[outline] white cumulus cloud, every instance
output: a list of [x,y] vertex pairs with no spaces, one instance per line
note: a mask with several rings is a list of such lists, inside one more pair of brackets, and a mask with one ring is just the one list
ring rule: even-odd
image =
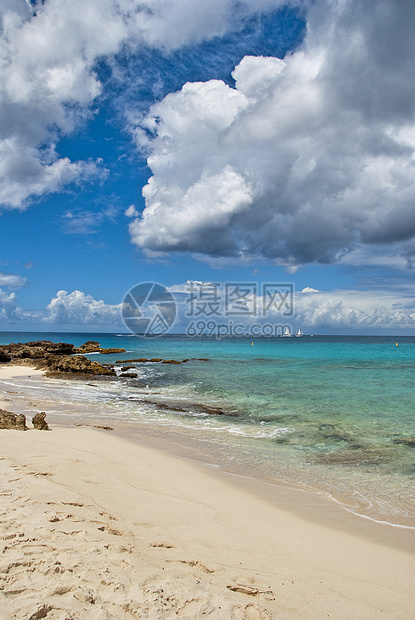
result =
[[234,70],[235,89],[215,79],[205,83],[189,83],[154,106],[134,134],[139,147],[147,149],[152,176],[143,191],[146,207],[141,217],[129,224],[132,242],[149,251],[188,251],[213,256],[260,257],[293,266],[309,262],[331,263],[358,246],[387,244],[409,256],[415,253],[415,156],[415,139],[413,102],[415,51],[413,32],[415,5],[411,0],[375,0],[369,4],[355,0],[315,0],[308,12],[307,33],[302,48],[282,59],[246,56]]
[[0,208],[25,208],[32,197],[62,190],[68,184],[94,178],[104,173],[100,161],[73,161],[58,154],[57,144],[62,136],[71,134],[92,115],[91,108],[104,89],[96,71],[96,62],[103,58],[110,58],[123,49],[136,49],[143,45],[151,45],[167,51],[222,34],[238,19],[255,12],[281,6],[281,0],[257,0],[253,3],[241,2],[235,8],[233,0],[212,0],[205,2],[190,0],[73,0],[51,0],[32,2],[21,0],[1,0],[0,8]]
[[12,288],[19,288],[25,286],[27,282],[26,278],[23,277],[18,274],[6,273],[0,271],[0,286],[4,286]]
[[[267,333],[281,333],[275,328],[290,324],[295,332],[300,325],[307,334],[348,332],[354,333],[387,332],[393,335],[397,330],[401,333],[411,333],[415,327],[415,305],[414,288],[411,282],[396,282],[392,284],[380,286],[377,290],[365,291],[354,289],[338,289],[330,291],[321,290],[308,286],[293,294],[293,297],[281,288],[281,295],[276,294],[269,287],[266,293],[261,284],[243,283],[208,282],[188,281],[183,284],[176,284],[168,288],[173,293],[177,302],[178,319],[177,324],[185,331],[189,324],[194,327],[195,321],[200,321],[200,330],[207,329],[208,321],[221,325],[240,324],[248,328],[253,325],[273,325],[275,329]],[[235,299],[237,299],[237,310],[235,315]]]
[[90,295],[84,293],[78,290],[69,293],[61,289],[47,306],[45,315],[41,321],[59,324],[93,324],[120,325],[120,312],[121,304],[107,304],[102,300],[96,300]]
[[131,204],[125,211],[125,216],[130,218],[135,217],[137,217],[138,213],[137,209],[136,209],[134,204]]
[[[24,320],[28,320],[30,321],[33,317],[32,313],[25,311],[17,306],[17,300],[16,293],[13,292],[8,294],[0,288],[0,323],[8,323],[19,322]],[[4,285],[9,286],[7,283]]]
[[296,324],[314,328],[362,330],[389,330],[392,335],[396,329],[413,330],[415,326],[415,306],[412,295],[384,290],[373,292],[354,290],[338,290],[329,292],[320,291],[303,295],[297,295],[295,301],[295,312],[293,320]]

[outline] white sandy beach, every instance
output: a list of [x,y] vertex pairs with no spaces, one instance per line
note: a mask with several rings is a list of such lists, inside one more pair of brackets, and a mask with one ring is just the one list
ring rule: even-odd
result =
[[[329,499],[310,493],[237,477],[110,433],[82,427],[52,427],[52,431],[0,431],[1,469],[0,513],[1,560],[0,567],[0,617],[6,619],[127,619],[189,618],[246,619],[263,618],[412,619],[415,605],[415,531],[378,524],[349,513]],[[28,367],[0,368],[0,380],[17,373],[29,375]],[[0,407],[13,411],[13,402],[1,400]]]

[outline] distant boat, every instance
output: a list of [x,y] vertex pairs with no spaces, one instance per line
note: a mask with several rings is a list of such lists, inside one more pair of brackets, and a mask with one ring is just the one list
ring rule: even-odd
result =
[[302,337],[303,335],[303,333],[301,327],[299,327],[297,334],[296,332],[296,337]]
[[285,326],[283,330],[282,337],[290,337],[292,336],[291,331],[289,325]]

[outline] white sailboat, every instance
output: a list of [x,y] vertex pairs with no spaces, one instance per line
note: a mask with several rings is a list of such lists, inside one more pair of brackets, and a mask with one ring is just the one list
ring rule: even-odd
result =
[[290,326],[286,325],[283,330],[282,337],[290,337],[292,336],[290,328]]
[[303,333],[301,328],[300,326],[296,334],[296,337],[302,337],[303,335]]

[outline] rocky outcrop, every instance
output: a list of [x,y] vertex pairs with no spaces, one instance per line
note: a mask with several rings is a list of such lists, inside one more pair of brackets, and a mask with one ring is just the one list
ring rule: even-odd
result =
[[27,430],[25,416],[22,414],[16,414],[0,409],[0,429]]
[[78,353],[92,353],[97,352],[100,348],[100,343],[97,341],[88,341],[76,349],[77,354]]
[[205,362],[209,361],[209,358],[189,358],[181,360],[175,360],[167,359],[167,360],[160,358],[135,358],[133,359],[122,360],[118,360],[114,363],[118,364],[135,363],[155,363],[174,364],[178,364],[185,363],[191,361],[201,361]]
[[76,353],[84,354],[93,353],[97,352],[103,354],[118,354],[127,351],[123,348],[101,348],[99,341],[88,341],[82,345],[75,350]]
[[7,363],[11,361],[11,357],[7,353],[0,350],[0,363]]
[[74,357],[68,356],[62,356],[50,355],[45,358],[45,362],[48,370],[48,374],[61,373],[84,375],[93,375],[116,376],[116,374],[112,366],[103,365],[95,361],[90,360],[84,356],[79,355]]
[[[65,343],[54,343],[50,341],[31,341],[26,343],[14,343],[0,346],[0,362],[12,362],[19,365],[25,365],[29,364],[46,371],[52,374],[57,373],[64,373],[77,376],[90,375],[117,376],[112,365],[102,364],[90,360],[82,355],[72,356],[79,350],[73,344]],[[110,349],[101,349],[98,342],[94,341],[90,341],[81,346],[85,352],[92,352],[97,348],[102,352],[113,351]],[[122,349],[113,349],[118,353],[125,351]]]
[[411,437],[413,438],[403,438],[393,439],[393,442],[396,444],[404,445],[415,448],[415,437]]
[[135,359],[120,360],[116,361],[116,364],[135,363],[160,362],[162,362],[162,358],[153,358],[149,359],[145,358],[133,358]]
[[226,410],[219,407],[212,406],[199,403],[183,403],[182,401],[178,402],[170,401],[172,402],[162,402],[154,400],[142,399],[137,399],[140,403],[154,407],[162,410],[179,412],[183,413],[187,413],[191,415],[198,414],[217,416],[230,416],[235,417],[239,415],[235,410]]
[[24,359],[31,359],[36,360],[44,358],[47,354],[62,355],[69,355],[74,353],[76,349],[74,345],[67,343],[54,343],[50,341],[30,341],[26,343],[12,343],[8,345],[0,345],[0,355],[4,355],[13,360]]
[[104,349],[106,348],[100,348],[99,353],[104,354],[117,354],[126,352],[127,351],[123,348],[110,348]]
[[39,412],[41,413],[36,413],[32,419],[32,423],[35,429],[38,430],[49,430],[49,427],[46,421],[46,413],[44,412]]

